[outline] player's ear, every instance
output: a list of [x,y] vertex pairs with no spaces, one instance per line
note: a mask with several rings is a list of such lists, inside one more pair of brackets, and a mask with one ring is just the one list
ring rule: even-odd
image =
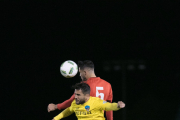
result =
[[86,98],[87,97],[91,96],[89,94],[85,94]]
[[84,73],[86,76],[87,73],[84,69]]

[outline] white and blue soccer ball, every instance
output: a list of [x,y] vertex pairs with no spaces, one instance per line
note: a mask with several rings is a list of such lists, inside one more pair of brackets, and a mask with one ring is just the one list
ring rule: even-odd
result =
[[76,63],[75,62],[71,60],[66,60],[68,61],[63,62],[60,67],[60,72],[63,76],[67,78],[71,78],[75,76],[76,75],[78,71],[78,67]]

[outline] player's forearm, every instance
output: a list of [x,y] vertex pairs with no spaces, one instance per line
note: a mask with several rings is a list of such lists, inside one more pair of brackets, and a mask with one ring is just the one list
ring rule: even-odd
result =
[[67,109],[65,108],[70,107],[71,104],[74,99],[74,94],[73,94],[70,99],[67,100],[62,103],[58,104],[57,103],[57,107],[59,110],[63,109]]
[[67,108],[58,115],[54,117],[54,120],[59,120],[68,116],[72,114],[74,112],[70,111],[70,108],[69,107]]
[[120,109],[118,106],[118,103],[110,103],[106,105],[105,110],[108,111],[112,111],[110,110],[116,111]]
[[64,109],[68,107],[70,107],[70,106],[72,102],[73,101],[70,101],[69,99],[63,102],[64,103],[57,104],[57,107],[59,110]]

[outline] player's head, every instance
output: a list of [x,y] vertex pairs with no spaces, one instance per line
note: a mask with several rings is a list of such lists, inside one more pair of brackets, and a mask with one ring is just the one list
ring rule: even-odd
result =
[[94,75],[94,66],[93,62],[89,60],[84,60],[86,61],[78,61],[79,70],[81,79],[83,80],[81,81],[86,81],[93,73]]
[[78,83],[73,86],[73,87],[75,90],[75,98],[76,104],[82,104],[86,102],[89,98],[90,94],[90,86],[88,84],[84,83]]

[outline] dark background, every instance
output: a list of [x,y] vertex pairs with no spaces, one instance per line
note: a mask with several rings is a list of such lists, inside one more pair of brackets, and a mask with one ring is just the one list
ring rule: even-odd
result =
[[[66,79],[59,73],[59,66],[66,60],[72,60],[76,62],[79,60],[91,60],[94,62],[96,75],[106,80],[111,83],[113,89],[114,97],[113,101],[123,100],[126,104],[126,108],[114,113],[114,120],[179,120],[180,110],[180,89],[179,84],[180,74],[179,39],[177,38],[179,26],[177,3],[168,1],[149,2],[145,1],[123,1],[119,2],[95,1],[88,2],[72,1],[62,1],[54,2],[50,1],[32,2],[34,1],[12,2],[6,1],[3,5],[3,12],[2,16],[3,20],[2,26],[3,30],[3,39],[1,43],[3,49],[1,53],[2,66],[1,91],[1,111],[0,120],[12,119],[19,120],[49,120],[59,113],[59,110],[49,113],[47,111],[47,105],[50,103],[60,103],[67,99],[72,95],[74,91],[71,86],[81,80],[78,73],[74,78]],[[66,119],[77,119],[73,114]],[[139,65],[143,65],[146,67],[142,70],[138,68]],[[129,68],[130,64],[134,69]],[[119,69],[115,68],[119,65]]]

